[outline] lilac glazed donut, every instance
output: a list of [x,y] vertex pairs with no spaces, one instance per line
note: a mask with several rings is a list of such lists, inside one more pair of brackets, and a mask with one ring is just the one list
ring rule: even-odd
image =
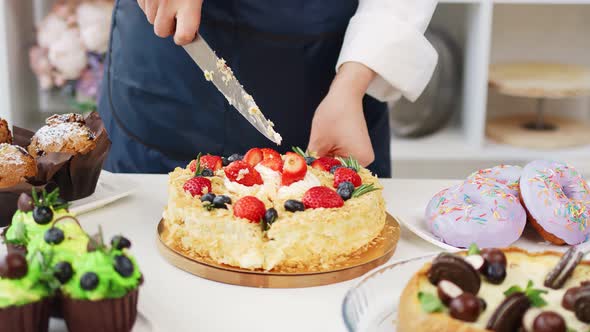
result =
[[555,244],[566,244],[574,245],[587,241],[590,231],[589,225],[590,211],[590,188],[582,176],[572,167],[564,163],[551,161],[538,160],[530,163],[525,166],[521,180],[521,188],[522,198],[529,215],[529,219],[531,223],[544,239]]
[[444,243],[460,248],[468,248],[473,242],[482,248],[497,247],[507,247],[517,240],[523,232],[526,222],[526,213],[518,197],[509,193],[504,185],[483,183],[477,184],[466,181],[459,185],[442,190],[433,197],[426,208],[425,218],[431,232]]
[[483,169],[473,173],[466,180],[477,184],[493,182],[494,181],[506,186],[510,193],[518,197],[520,196],[520,178],[523,170],[521,166],[504,165],[500,165],[492,168]]

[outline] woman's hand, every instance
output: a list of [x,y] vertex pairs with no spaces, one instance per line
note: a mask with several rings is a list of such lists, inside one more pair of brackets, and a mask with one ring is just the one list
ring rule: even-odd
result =
[[184,45],[193,41],[197,33],[200,24],[201,16],[202,0],[138,0],[139,5],[145,14],[149,22],[154,25],[154,30],[156,35],[163,38],[173,35],[175,43],[179,45]]
[[368,86],[376,74],[369,68],[359,63],[347,62],[340,67],[327,95],[317,108],[313,119],[309,146],[307,150],[317,152],[319,156],[334,156],[353,157],[358,160],[361,165],[366,166],[373,162],[375,157],[364,116],[362,101]]

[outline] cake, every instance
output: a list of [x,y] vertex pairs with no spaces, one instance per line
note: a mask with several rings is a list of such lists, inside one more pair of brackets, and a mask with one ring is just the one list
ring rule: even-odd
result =
[[382,189],[376,177],[352,159],[313,158],[299,149],[282,155],[271,149],[252,148],[245,156],[233,155],[226,159],[216,156],[201,156],[184,168],[177,168],[169,174],[168,203],[163,214],[163,221],[167,231],[162,239],[167,246],[187,256],[251,270],[278,271],[319,271],[331,269],[345,261],[353,254],[367,248],[379,235],[385,224],[386,215]]
[[85,155],[96,147],[95,136],[91,129],[87,126],[83,117],[77,114],[65,114],[63,115],[56,115],[49,117],[46,121],[46,125],[39,129],[32,138],[28,150],[31,155],[35,157],[41,156],[50,152],[59,152]]
[[14,186],[20,183],[26,182],[27,178],[34,177],[37,173],[37,167],[34,159],[27,151],[20,147],[15,145],[11,145],[7,143],[0,143],[0,188],[5,188]]
[[431,263],[427,264],[415,274],[405,287],[400,300],[398,318],[398,331],[403,332],[437,331],[444,332],[458,331],[473,332],[495,331],[499,332],[588,331],[590,327],[590,311],[587,310],[590,303],[590,264],[580,261],[583,255],[574,248],[564,255],[553,252],[530,253],[517,248],[480,250],[473,245],[469,251],[456,254],[442,253]]

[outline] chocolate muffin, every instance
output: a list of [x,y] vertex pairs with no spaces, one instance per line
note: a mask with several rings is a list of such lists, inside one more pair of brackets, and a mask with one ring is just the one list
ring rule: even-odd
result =
[[18,146],[2,143],[0,146],[0,188],[5,188],[10,187],[25,181],[28,177],[35,177],[37,170],[35,159],[24,149]]
[[1,118],[0,119],[0,143],[5,143],[12,144],[12,135],[10,129],[9,129],[7,121]]
[[38,157],[50,152],[61,152],[75,154],[86,154],[91,151],[96,147],[95,137],[92,131],[86,125],[82,116],[78,114],[65,114],[63,115],[56,115],[49,117],[46,121],[47,125],[38,130],[32,138],[28,150],[33,157]]

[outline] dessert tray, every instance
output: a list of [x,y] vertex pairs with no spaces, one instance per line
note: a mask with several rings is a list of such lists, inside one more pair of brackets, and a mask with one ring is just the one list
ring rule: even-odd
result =
[[216,263],[210,260],[189,258],[176,248],[168,247],[162,239],[167,231],[162,220],[157,227],[158,236],[157,245],[160,252],[165,259],[173,265],[180,269],[203,278],[224,283],[250,287],[271,288],[296,288],[326,285],[340,282],[356,278],[388,261],[394,253],[400,236],[400,225],[394,217],[387,215],[386,223],[379,237],[365,249],[353,254],[347,262],[334,269],[325,271],[306,271],[285,273],[272,271],[268,272],[261,270],[249,270]]
[[398,261],[389,265],[375,269],[367,274],[361,281],[348,291],[343,301],[342,310],[343,319],[349,332],[369,331],[374,332],[395,332],[398,302],[405,285],[415,272],[419,270],[425,263],[433,259],[438,254],[434,253],[424,256]]
[[124,178],[119,177],[113,173],[103,170],[102,172],[94,194],[86,198],[74,201],[71,204],[70,211],[78,215],[92,211],[100,208],[127,196],[131,195],[134,191],[137,185],[134,181]]

